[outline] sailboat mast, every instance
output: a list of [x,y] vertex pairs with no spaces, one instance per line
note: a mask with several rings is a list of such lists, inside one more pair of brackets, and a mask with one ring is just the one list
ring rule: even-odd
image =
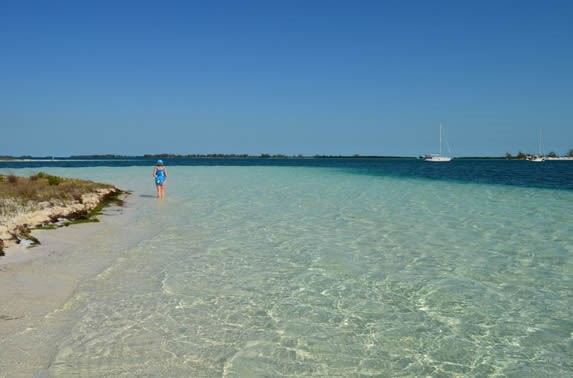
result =
[[[452,160],[452,157],[446,156],[442,156],[442,144],[443,140],[442,131],[442,125],[440,121],[439,126],[439,154],[433,154],[425,155],[421,158],[425,161],[430,162],[448,162]],[[446,143],[447,145],[447,141],[446,139]],[[448,148],[449,150],[449,145]]]
[[439,131],[439,143],[440,141],[439,150],[439,154],[441,157],[442,153],[442,125],[440,122]]

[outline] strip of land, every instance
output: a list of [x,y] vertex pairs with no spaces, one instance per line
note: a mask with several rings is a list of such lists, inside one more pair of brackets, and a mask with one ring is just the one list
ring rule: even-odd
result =
[[121,201],[117,198],[123,193],[120,189],[108,184],[104,184],[83,180],[64,178],[43,173],[39,173],[29,177],[22,177],[11,175],[0,175],[0,255],[4,254],[3,249],[14,244],[21,244],[34,245],[40,242],[31,235],[31,230],[35,228],[53,228],[74,223],[98,221],[95,217],[107,203]]

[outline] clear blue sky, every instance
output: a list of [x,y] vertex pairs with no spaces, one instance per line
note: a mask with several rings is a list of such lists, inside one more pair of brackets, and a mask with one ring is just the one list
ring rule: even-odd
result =
[[441,121],[454,156],[493,155],[537,150],[540,128],[543,132],[545,152],[566,153],[573,145],[573,0],[390,1],[276,0],[252,1],[15,1],[0,4],[0,155],[68,156],[74,154],[109,153],[133,155],[147,153],[208,153],[365,154],[414,156],[438,151],[438,125]]

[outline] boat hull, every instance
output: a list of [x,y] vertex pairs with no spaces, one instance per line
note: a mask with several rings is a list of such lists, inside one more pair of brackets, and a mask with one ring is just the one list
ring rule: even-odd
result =
[[422,159],[426,162],[450,162],[452,159],[452,157],[442,156],[423,156]]
[[546,159],[544,157],[538,156],[531,156],[533,157],[529,157],[527,160],[531,162],[544,162]]

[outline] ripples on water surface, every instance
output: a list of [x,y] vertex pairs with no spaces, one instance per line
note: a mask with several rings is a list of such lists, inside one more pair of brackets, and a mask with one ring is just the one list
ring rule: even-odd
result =
[[121,257],[105,271],[82,284],[61,316],[69,323],[61,343],[55,348],[48,374],[61,377],[78,373],[88,376],[426,376],[569,376],[573,371],[573,296],[573,225],[571,221],[573,191],[434,180],[346,168],[286,167],[207,167],[171,166],[167,200],[162,202],[149,197],[151,168],[51,168],[52,172],[117,182],[136,190],[132,195],[140,203],[132,226],[151,230],[135,247],[121,252]]

